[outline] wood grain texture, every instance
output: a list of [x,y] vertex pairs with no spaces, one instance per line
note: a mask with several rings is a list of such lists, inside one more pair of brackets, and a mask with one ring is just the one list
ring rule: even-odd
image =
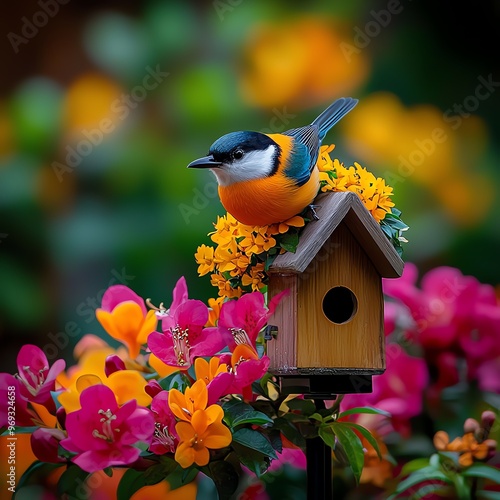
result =
[[[383,321],[383,300],[380,276],[371,259],[360,246],[345,222],[341,222],[333,235],[324,246],[324,254],[321,261],[313,260],[306,271],[298,276],[297,327],[297,368],[346,368],[385,369]],[[357,312],[351,320],[343,324],[336,324],[327,319],[323,310],[323,297],[334,286],[343,286],[349,288],[357,297]]]
[[401,276],[404,264],[392,245],[370,213],[366,209],[357,195],[351,192],[334,192],[319,196],[314,202],[320,206],[316,211],[320,220],[307,224],[301,235],[298,247],[295,253],[288,252],[278,256],[269,269],[269,273],[304,272],[320,250],[342,221],[346,222],[353,235],[369,257],[381,277],[392,278]]
[[279,304],[271,318],[268,320],[268,324],[275,325],[278,327],[278,333],[276,338],[267,342],[267,354],[271,359],[270,370],[286,371],[296,368],[297,364],[297,353],[296,349],[297,335],[297,312],[298,290],[297,284],[298,278],[298,274],[275,274],[270,281],[268,289],[269,299],[286,289],[290,292]]

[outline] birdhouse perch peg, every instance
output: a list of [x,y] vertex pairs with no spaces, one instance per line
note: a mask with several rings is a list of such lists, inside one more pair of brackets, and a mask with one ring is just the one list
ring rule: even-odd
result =
[[[270,321],[278,330],[267,344],[267,353],[271,360],[270,371],[280,377],[282,388],[291,392],[334,394],[371,391],[371,377],[385,371],[385,340],[384,336],[382,278],[395,278],[401,276],[404,264],[389,240],[355,193],[348,191],[322,195],[316,202],[320,207],[316,210],[319,220],[306,225],[295,253],[286,253],[277,257],[269,269],[269,298],[286,289],[290,292],[281,302]],[[318,375],[335,375],[322,381]]]

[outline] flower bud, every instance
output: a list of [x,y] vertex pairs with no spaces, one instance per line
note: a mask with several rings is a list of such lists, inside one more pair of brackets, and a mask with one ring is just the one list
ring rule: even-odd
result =
[[493,411],[487,410],[482,413],[481,418],[481,425],[484,430],[484,438],[487,438],[492,427],[495,421],[496,417],[495,413]]
[[470,433],[474,433],[475,434],[480,428],[479,422],[476,420],[472,418],[467,418],[464,424],[464,434]]

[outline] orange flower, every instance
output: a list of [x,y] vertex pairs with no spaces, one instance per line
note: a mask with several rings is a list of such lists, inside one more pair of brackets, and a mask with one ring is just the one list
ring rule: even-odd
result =
[[96,309],[96,316],[98,320],[110,336],[122,342],[128,347],[130,358],[135,359],[139,354],[141,345],[146,343],[148,335],[156,329],[157,321],[154,310],[147,311],[143,300],[129,288],[121,285],[116,285],[108,288],[103,296],[102,303],[102,308]]
[[232,298],[236,298],[241,296],[242,292],[241,288],[233,288],[230,282],[222,275],[218,273],[211,274],[211,282],[212,286],[218,287],[219,291],[219,296],[223,297]]
[[462,437],[456,437],[453,441],[449,442],[449,435],[444,431],[438,431],[435,435],[433,441],[434,445],[438,451],[450,451],[459,453],[459,464],[464,467],[472,465],[474,459],[481,460],[485,459],[488,454],[489,448],[487,443],[478,443],[472,432],[467,433]]
[[214,270],[214,248],[203,244],[204,245],[199,246],[195,255],[196,263],[199,265],[198,270],[198,274],[201,276],[205,275]]
[[189,422],[197,410],[205,410],[208,402],[208,393],[206,383],[202,380],[197,380],[191,387],[187,387],[183,395],[178,389],[170,389],[168,397],[168,403],[171,410],[178,419]]
[[[175,459],[184,469],[195,463],[200,466],[207,465],[210,458],[209,449],[218,449],[226,447],[231,443],[232,437],[230,430],[221,422],[224,414],[222,408],[215,404],[204,410],[196,410],[189,422],[182,421],[176,424],[175,430],[179,436],[180,441],[175,454]],[[205,384],[200,379],[201,384]]]
[[264,276],[264,263],[258,263],[250,269],[249,274],[244,274],[242,277],[242,286],[251,286],[252,291],[258,291],[265,286],[263,282]]
[[224,297],[220,297],[216,298],[212,298],[208,299],[209,311],[209,319],[207,325],[208,327],[212,327],[216,326],[216,323],[219,317],[221,308],[224,301]]
[[219,358],[214,356],[208,362],[204,359],[200,357],[196,359],[194,364],[195,372],[196,379],[204,381],[207,385],[211,381],[218,375],[221,373],[224,373],[228,371],[227,365],[223,363],[221,365]]
[[393,464],[385,458],[389,455],[387,448],[384,442],[376,433],[372,432],[372,434],[377,441],[382,459],[379,458],[375,450],[363,436],[361,436],[361,441],[366,451],[364,457],[364,465],[360,481],[362,484],[367,483],[371,483],[378,487],[383,488],[387,480],[392,478]]

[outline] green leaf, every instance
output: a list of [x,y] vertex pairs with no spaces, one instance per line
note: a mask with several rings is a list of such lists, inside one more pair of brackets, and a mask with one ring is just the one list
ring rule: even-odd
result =
[[170,489],[173,490],[180,488],[180,487],[190,483],[195,479],[198,473],[197,469],[193,467],[186,469],[184,469],[179,466],[175,470],[165,478],[170,485]]
[[330,425],[326,426],[320,426],[318,432],[319,437],[324,441],[326,445],[333,449],[335,448],[336,441],[335,440],[335,435],[333,432],[332,427],[333,426]]
[[339,414],[338,418],[342,418],[349,415],[358,414],[375,414],[382,415],[387,417],[391,417],[391,414],[383,410],[371,407],[355,407],[357,408],[352,408],[348,410],[344,411]]
[[399,483],[396,489],[396,493],[401,493],[414,486],[422,482],[430,480],[439,480],[443,482],[448,484],[452,484],[452,480],[446,475],[441,471],[431,466],[429,466],[418,471],[412,474],[405,479]]
[[19,480],[16,486],[16,490],[20,490],[24,486],[29,483],[32,478],[39,477],[43,477],[49,475],[49,473],[58,468],[66,466],[67,465],[62,463],[58,464],[53,464],[42,462],[37,460],[30,465],[23,474]]
[[233,435],[233,441],[260,452],[272,458],[277,459],[276,453],[273,447],[269,441],[264,435],[257,431],[251,429],[243,428],[236,431]]
[[164,390],[169,390],[175,388],[181,392],[185,391],[186,387],[190,386],[190,382],[186,375],[178,371],[158,381],[160,385]]
[[411,500],[419,500],[424,497],[431,493],[435,493],[443,490],[446,486],[442,484],[434,483],[427,483],[420,488],[415,491],[412,488],[411,493]]
[[382,456],[377,442],[373,435],[371,434],[369,430],[362,426],[358,424],[351,422],[338,422],[334,425],[340,426],[338,425],[346,425],[351,427],[357,430],[370,444],[375,450],[379,459],[382,460]]
[[58,497],[62,498],[66,495],[77,500],[84,500],[89,496],[89,490],[92,489],[84,484],[90,474],[76,465],[69,465],[61,476],[58,482],[57,487]]
[[238,487],[239,479],[238,475],[232,464],[223,460],[221,461],[210,462],[203,470],[214,482],[219,496],[219,500],[229,500]]
[[477,495],[478,500],[500,500],[500,492],[496,491],[492,491],[482,490],[476,492],[476,497]]
[[459,474],[453,474],[452,476],[455,489],[459,500],[469,500],[471,497],[471,485],[467,482],[465,477]]
[[270,464],[270,460],[268,456],[263,453],[254,450],[233,441],[232,446],[235,452],[240,463],[246,467],[254,473],[259,477],[266,472]]
[[295,253],[297,247],[299,242],[299,238],[298,233],[294,233],[288,232],[283,235],[279,242],[281,247],[282,248],[289,252],[294,253]]
[[429,459],[427,458],[418,458],[406,463],[403,467],[402,467],[400,476],[405,476],[411,473],[421,469],[425,467],[429,466]]
[[309,416],[309,418],[320,422],[323,422],[323,418],[320,414],[316,412]]
[[295,398],[290,400],[285,403],[290,410],[296,411],[300,411],[303,415],[307,416],[311,415],[316,412],[316,406],[312,400],[308,399],[303,399]]
[[353,430],[348,427],[335,422],[331,427],[336,436],[338,441],[344,450],[349,461],[350,467],[358,485],[360,479],[364,463],[364,453],[362,444],[359,438]]
[[463,471],[462,475],[466,477],[478,477],[491,480],[496,483],[500,483],[500,470],[485,464],[481,464],[477,463],[472,465]]
[[261,426],[267,424],[272,424],[273,420],[265,414],[256,410],[251,406],[241,401],[235,399],[223,404],[224,416],[224,420],[228,426],[232,429],[239,425],[248,424],[252,424]]
[[128,469],[123,476],[118,486],[117,491],[117,500],[129,500],[131,496],[141,488],[147,485],[144,475],[144,472],[132,469]]
[[144,471],[144,480],[146,485],[154,485],[160,482],[177,469],[178,465],[174,460],[173,463],[162,463],[153,465]]
[[302,435],[294,424],[283,417],[279,417],[274,420],[274,424],[273,428],[281,431],[284,436],[290,441],[297,446],[304,449],[306,445],[306,441],[303,435]]

